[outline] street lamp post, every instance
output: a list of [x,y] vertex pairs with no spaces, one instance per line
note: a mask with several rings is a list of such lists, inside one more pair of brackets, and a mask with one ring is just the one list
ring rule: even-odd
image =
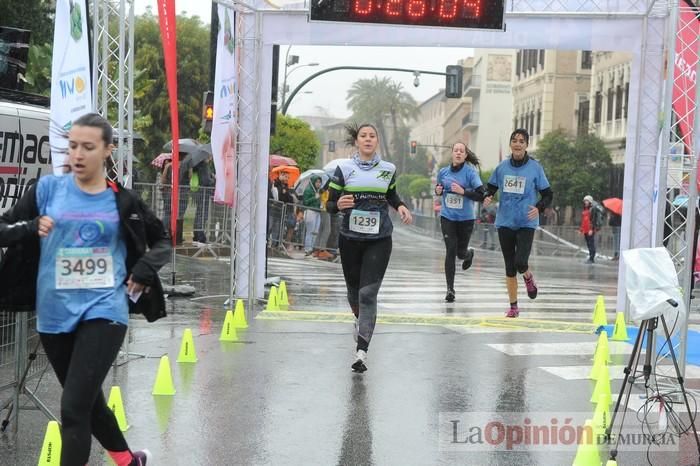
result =
[[291,48],[291,44],[287,49],[285,56],[284,78],[283,80],[281,102],[281,107],[284,107],[287,91],[287,79],[290,74],[295,70],[305,67],[313,66],[317,66],[320,64],[315,62],[306,64],[302,64],[292,68],[289,68],[293,65],[297,64],[299,61],[299,55],[290,55],[289,53]]

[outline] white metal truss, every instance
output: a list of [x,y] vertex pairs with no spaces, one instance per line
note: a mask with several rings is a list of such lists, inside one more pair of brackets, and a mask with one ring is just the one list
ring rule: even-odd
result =
[[[669,37],[667,41],[667,62],[670,64],[665,88],[664,115],[659,154],[659,192],[658,217],[663,220],[659,225],[656,233],[660,244],[665,245],[672,258],[678,274],[679,282],[683,288],[686,308],[689,312],[692,308],[694,273],[695,255],[694,240],[696,228],[697,185],[700,120],[697,109],[700,96],[697,79],[693,90],[687,87],[689,78],[683,74],[677,75],[672,71],[676,69],[676,56],[684,56],[688,70],[695,70],[696,76],[700,71],[700,38],[694,33],[689,41],[684,40],[686,29],[697,27],[697,23],[678,22],[682,13],[692,13],[692,9],[685,6],[679,7],[676,3],[669,18]],[[682,324],[679,332],[681,336],[674,348],[684,374],[687,349],[687,332],[688,324],[686,319]],[[677,100],[685,99],[689,104],[682,113],[677,112],[681,107],[675,107],[676,112],[672,111]],[[682,121],[688,124],[684,136],[680,138]],[[674,99],[674,89],[684,90]],[[677,199],[685,199],[685,201],[673,202]],[[681,38],[676,42],[676,34]],[[688,133],[687,129],[692,129],[692,133]],[[665,356],[670,356],[667,349]],[[691,99],[692,91],[696,93]]]
[[[231,249],[231,284],[230,299],[232,303],[234,295],[248,297],[248,309],[253,309],[254,301],[256,297],[256,261],[259,232],[264,236],[265,228],[260,229],[258,223],[258,204],[266,201],[258,199],[258,188],[261,184],[261,166],[267,167],[267,155],[263,156],[259,148],[260,122],[259,97],[260,91],[260,21],[261,13],[245,5],[226,2],[218,2],[225,5],[233,7],[236,12],[236,27],[235,32],[237,51],[236,59],[238,91],[238,117],[236,121],[237,140],[236,151],[236,192],[231,227],[233,234]],[[267,185],[263,179],[262,184]]]
[[133,107],[134,71],[134,0],[92,0],[93,42],[93,94],[95,101],[94,109],[112,123],[118,142],[113,158],[113,178],[129,186],[132,181],[133,139],[133,127],[134,111]]

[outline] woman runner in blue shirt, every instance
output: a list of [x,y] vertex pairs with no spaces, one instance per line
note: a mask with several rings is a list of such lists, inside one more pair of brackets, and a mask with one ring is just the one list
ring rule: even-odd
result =
[[517,272],[522,274],[529,299],[537,298],[538,289],[528,263],[535,231],[539,225],[539,214],[552,203],[553,194],[542,166],[528,155],[526,150],[529,142],[529,133],[524,129],[517,129],[510,135],[510,147],[512,155],[497,166],[487,184],[487,196],[484,200],[484,206],[488,206],[492,201],[492,196],[500,189],[500,203],[495,222],[506,269],[506,282],[510,305],[505,317],[518,318],[519,312],[517,300],[518,293]]
[[472,265],[474,250],[468,248],[475,221],[474,206],[474,201],[481,202],[484,197],[485,191],[479,175],[474,168],[479,165],[479,160],[473,152],[469,151],[463,142],[456,142],[452,147],[452,158],[450,166],[442,168],[438,173],[435,194],[441,197],[441,228],[446,248],[445,265],[445,271],[447,286],[446,302],[454,302],[455,298],[454,282],[455,272],[455,256],[462,260],[462,269],[466,270]]
[[92,435],[100,442],[117,466],[146,466],[150,453],[146,450],[134,451],[130,449],[102,393],[102,384],[116,357],[126,333],[129,314],[128,295],[141,304],[153,302],[165,309],[157,271],[170,257],[169,237],[163,225],[136,195],[105,179],[105,167],[113,149],[111,124],[98,114],[87,114],[74,121],[68,136],[68,162],[71,173],[61,176],[44,176],[26,192],[17,204],[0,218],[0,246],[31,245],[34,254],[26,253],[23,260],[38,264],[32,284],[35,289],[38,331],[43,348],[63,388],[61,400],[62,442],[60,464],[64,466],[85,466],[89,460]]

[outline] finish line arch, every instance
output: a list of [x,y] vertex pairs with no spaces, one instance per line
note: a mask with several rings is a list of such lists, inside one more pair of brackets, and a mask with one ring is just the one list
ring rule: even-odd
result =
[[[226,0],[219,0],[220,4],[231,7],[237,12],[236,31],[240,54],[238,63],[239,81],[238,199],[236,221],[235,294],[249,296],[251,300],[264,297],[265,242],[266,216],[267,185],[264,181],[267,177],[272,79],[272,49],[274,44],[430,47],[499,48],[536,48],[570,50],[597,50],[630,52],[633,57],[629,99],[629,113],[625,159],[624,211],[632,214],[623,216],[621,248],[651,247],[657,243],[654,209],[654,192],[657,185],[657,158],[660,148],[658,115],[664,110],[663,68],[666,50],[663,45],[676,34],[671,29],[671,10],[668,3],[636,1],[617,2],[613,7],[603,1],[509,1],[505,14],[506,31],[464,30],[425,27],[309,22],[307,10],[296,6],[273,9],[270,4],[260,1],[250,4]],[[618,303],[625,301],[624,287],[618,286]]]

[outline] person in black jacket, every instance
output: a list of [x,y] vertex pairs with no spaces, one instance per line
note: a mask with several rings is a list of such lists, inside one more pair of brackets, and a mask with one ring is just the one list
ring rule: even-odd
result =
[[[130,301],[134,303],[132,311],[143,312],[150,321],[165,315],[165,305],[157,271],[169,260],[170,242],[164,226],[136,195],[105,179],[105,164],[113,150],[111,125],[98,114],[88,114],[76,119],[69,133],[69,174],[62,176],[45,176],[29,189],[14,207],[0,217],[0,246],[9,248],[0,272],[0,300],[5,307],[36,304],[38,332],[45,352],[64,390],[61,399],[62,445],[60,462],[64,466],[82,466],[88,463],[92,436],[96,437],[118,466],[142,466],[147,464],[150,453],[146,450],[132,452],[104,398],[101,386],[117,355],[126,333]],[[12,294],[4,281],[12,277],[19,291]]]

